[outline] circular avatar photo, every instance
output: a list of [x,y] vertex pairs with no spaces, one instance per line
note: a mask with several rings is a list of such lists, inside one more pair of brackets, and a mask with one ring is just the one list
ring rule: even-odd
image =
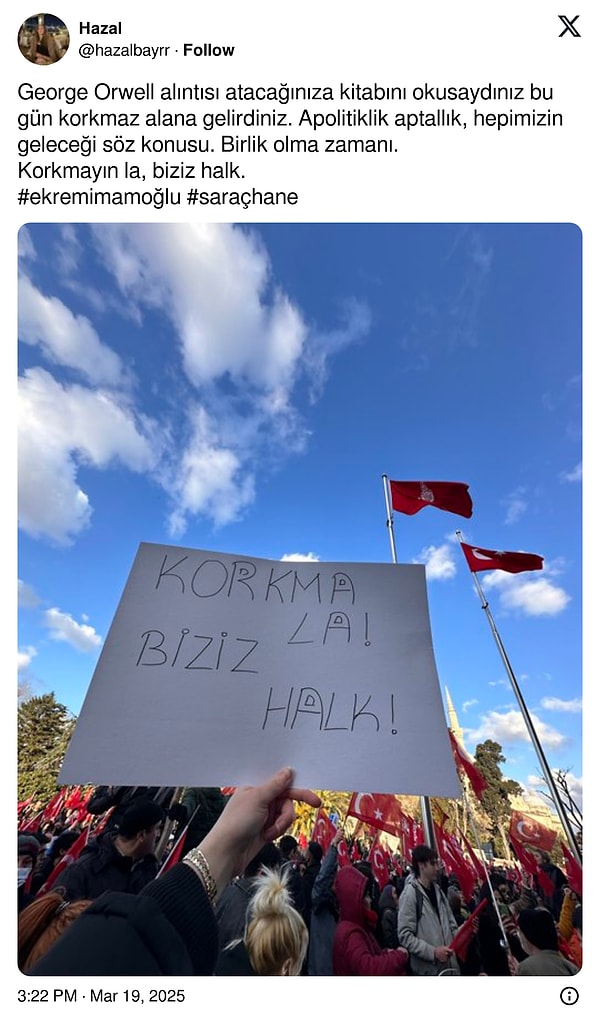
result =
[[36,14],[26,19],[20,27],[18,38],[19,49],[24,57],[31,62],[38,65],[47,65],[56,63],[63,57],[69,46],[70,39],[67,27],[59,18],[51,14]]

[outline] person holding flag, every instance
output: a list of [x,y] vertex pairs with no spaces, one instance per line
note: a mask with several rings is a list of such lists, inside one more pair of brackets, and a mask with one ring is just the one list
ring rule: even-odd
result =
[[459,963],[450,946],[457,930],[457,925],[446,896],[436,881],[439,872],[440,862],[436,851],[426,845],[418,845],[412,852],[413,875],[407,879],[400,898],[398,910],[398,936],[400,944],[407,949],[410,955],[410,963],[412,974],[422,976],[436,976],[451,969],[455,975],[460,975]]

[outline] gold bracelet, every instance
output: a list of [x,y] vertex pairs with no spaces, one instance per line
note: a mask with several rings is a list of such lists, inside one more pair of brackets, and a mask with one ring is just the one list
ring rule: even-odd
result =
[[200,848],[196,847],[188,852],[182,861],[194,869],[201,880],[211,903],[214,904],[217,896],[217,887],[209,865],[207,860]]

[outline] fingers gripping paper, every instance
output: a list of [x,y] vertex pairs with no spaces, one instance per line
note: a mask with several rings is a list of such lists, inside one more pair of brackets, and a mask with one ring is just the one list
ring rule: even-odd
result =
[[141,543],[98,662],[58,779],[60,783],[91,782],[110,784],[217,786],[258,783],[282,765],[294,765],[299,785],[335,790],[458,796],[460,789],[449,744],[431,639],[424,570],[422,565],[284,562],[192,549]]

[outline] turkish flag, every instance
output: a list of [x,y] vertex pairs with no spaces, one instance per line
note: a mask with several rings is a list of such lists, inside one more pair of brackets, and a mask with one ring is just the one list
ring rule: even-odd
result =
[[434,506],[443,510],[469,518],[472,516],[472,501],[468,491],[468,485],[463,483],[449,482],[432,482],[414,481],[408,482],[390,481],[391,498],[393,510],[412,516],[426,506]]
[[481,800],[483,793],[488,786],[484,777],[459,744],[452,730],[448,730],[454,760],[458,770],[464,772],[470,783],[477,798]]
[[347,866],[352,864],[346,839],[344,837],[338,845],[338,863],[339,867]]
[[524,843],[538,849],[550,852],[554,845],[557,836],[556,832],[542,825],[539,821],[520,812],[512,811],[509,829],[510,836],[519,842]]
[[388,865],[388,854],[386,848],[379,839],[376,839],[372,845],[369,853],[368,860],[371,864],[373,868],[373,874],[381,891],[389,881],[390,875]]
[[445,861],[448,872],[454,872],[457,878],[466,900],[470,901],[476,881],[475,873],[465,860],[458,841],[434,823],[434,829],[439,856]]
[[487,904],[487,898],[484,898],[456,932],[449,946],[463,962],[466,958],[469,945],[475,931],[475,921],[477,917]]
[[394,795],[375,793],[360,793],[354,792],[351,797],[347,813],[360,821],[398,837],[403,837],[402,824],[402,810],[399,802]]
[[318,842],[321,846],[324,854],[328,849],[336,832],[336,828],[322,808],[320,808],[317,813],[311,837],[311,840]]
[[528,874],[533,875],[538,873],[538,864],[533,854],[518,841],[515,837],[511,835],[511,843],[516,856],[524,871]]
[[53,885],[59,876],[72,862],[76,860],[83,850],[88,841],[89,833],[89,827],[82,831],[80,835],[72,844],[51,872],[47,879],[38,890],[37,897],[53,889]]
[[543,558],[538,555],[528,553],[485,549],[460,543],[471,572],[486,571],[497,569],[512,573],[519,573],[525,571],[541,570],[543,566]]
[[44,819],[44,810],[43,810],[19,828],[19,832],[36,834],[40,830],[42,822]]
[[566,874],[569,886],[579,897],[582,897],[582,867],[572,854],[561,841],[560,843],[565,863]]
[[460,834],[466,849],[469,855],[479,881],[484,882],[486,878],[485,868],[480,860],[476,855],[466,836],[461,831]]

